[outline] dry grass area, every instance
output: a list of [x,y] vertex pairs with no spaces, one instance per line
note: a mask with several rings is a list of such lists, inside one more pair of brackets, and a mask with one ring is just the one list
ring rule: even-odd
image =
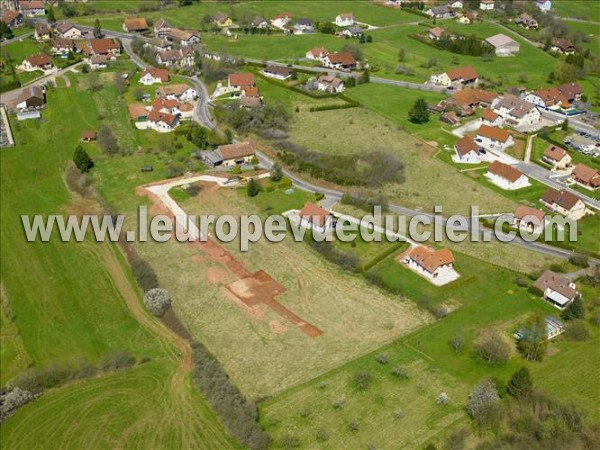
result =
[[290,136],[291,140],[313,150],[338,154],[376,150],[392,152],[400,157],[405,166],[405,183],[388,185],[383,190],[393,202],[408,207],[432,210],[434,205],[443,205],[446,213],[467,213],[470,205],[479,205],[482,212],[512,211],[516,206],[514,202],[491,190],[471,181],[442,162],[431,156],[435,149],[411,136],[394,124],[375,113],[363,108],[348,109],[318,112],[300,112],[295,117]]
[[[550,264],[563,262],[560,258],[551,257],[516,246],[495,241],[489,242],[472,242],[468,239],[460,243],[454,243],[445,238],[439,245],[475,258],[483,260],[502,267],[526,273],[546,267]],[[365,213],[364,211],[348,205],[337,204],[333,210],[344,213],[358,217],[362,217]],[[389,214],[392,217],[394,230],[397,226],[397,216]]]
[[[236,242],[223,245],[248,271],[255,272],[262,269],[285,288],[285,292],[275,297],[280,303],[307,322],[319,328],[324,334],[311,338],[261,303],[249,309],[243,305],[223,287],[236,279],[230,269],[197,246],[175,242],[138,244],[139,253],[157,270],[161,285],[170,290],[177,313],[192,335],[205,344],[219,359],[238,387],[247,395],[253,398],[273,394],[310,379],[353,358],[373,350],[401,335],[405,334],[424,324],[428,318],[410,302],[395,298],[367,285],[363,278],[346,273],[326,262],[307,245],[287,239],[277,244],[262,241],[251,245],[248,252],[241,253]],[[190,214],[247,214],[256,212],[254,204],[241,193],[224,188],[214,192],[204,189],[198,196],[182,202],[182,207]]]

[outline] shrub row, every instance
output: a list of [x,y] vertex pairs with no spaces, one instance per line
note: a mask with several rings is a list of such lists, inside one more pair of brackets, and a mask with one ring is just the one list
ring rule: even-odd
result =
[[269,438],[258,422],[258,412],[256,404],[247,400],[235,385],[231,383],[228,375],[217,360],[202,343],[194,343],[193,348],[193,355],[194,367],[192,371],[192,378],[197,388],[209,402],[217,413],[230,434],[242,444],[253,450],[258,449],[267,449],[269,442]]
[[385,251],[380,253],[375,257],[366,263],[363,267],[363,271],[367,271],[386,258],[396,251],[400,249],[404,243],[402,242],[396,242]]

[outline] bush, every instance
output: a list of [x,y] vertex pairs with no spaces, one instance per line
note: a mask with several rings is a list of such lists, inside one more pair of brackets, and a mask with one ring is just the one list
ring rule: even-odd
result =
[[343,397],[337,397],[337,398],[333,400],[332,405],[334,409],[343,409],[345,405],[345,398]]
[[579,319],[569,322],[566,326],[565,331],[565,335],[569,340],[576,341],[586,341],[589,337],[589,332],[584,321]]
[[129,353],[125,351],[116,351],[108,354],[100,360],[100,368],[104,371],[114,371],[123,369],[132,366],[136,363],[136,359]]
[[330,435],[328,431],[322,428],[318,428],[316,432],[316,440],[319,442],[325,442],[329,440],[330,439]]
[[436,404],[441,405],[447,405],[449,402],[449,397],[445,392],[441,392],[436,399]]
[[583,319],[585,315],[585,309],[582,301],[580,297],[576,297],[561,313],[561,316],[564,320]]
[[409,379],[409,376],[407,372],[404,368],[400,367],[395,367],[392,371],[392,373],[396,378],[401,379]]
[[582,267],[588,267],[589,263],[589,259],[588,255],[579,253],[576,253],[569,257],[569,261],[573,264]]
[[145,293],[143,299],[144,304],[149,311],[153,314],[158,317],[162,316],[169,306],[170,304],[170,295],[168,291],[163,289],[155,288]]
[[511,355],[511,347],[502,334],[498,332],[490,332],[482,335],[474,345],[474,353],[477,358],[489,365],[500,365],[506,363],[509,359]]
[[347,425],[348,425],[349,430],[354,431],[358,431],[360,427],[360,423],[356,420],[350,420]]
[[3,391],[0,395],[0,423],[2,423],[17,411],[19,408],[33,400],[37,397],[34,393],[22,389],[18,387],[13,387],[11,390]]
[[389,360],[389,356],[388,353],[380,353],[376,358],[377,362],[378,362],[383,365],[388,364]]
[[147,262],[136,255],[131,256],[131,265],[133,274],[136,280],[144,292],[146,292],[150,290],[158,287],[158,279],[153,269]]

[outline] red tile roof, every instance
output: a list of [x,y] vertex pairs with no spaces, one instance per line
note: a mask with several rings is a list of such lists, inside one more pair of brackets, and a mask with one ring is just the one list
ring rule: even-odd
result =
[[527,216],[533,216],[537,218],[541,222],[543,221],[545,214],[544,212],[538,209],[530,207],[524,205],[520,205],[514,212],[514,217],[520,220]]
[[495,113],[495,112],[488,108],[483,109],[483,110],[481,115],[482,119],[492,122],[496,120],[499,116],[499,115]]
[[411,250],[408,257],[429,273],[433,273],[441,266],[453,264],[455,260],[451,251],[447,249],[433,250],[423,246],[418,246]]
[[583,164],[577,164],[572,172],[572,177],[583,184],[587,185],[593,188],[600,187],[600,174],[594,169]]
[[255,83],[253,74],[245,73],[233,73],[228,76],[229,85],[238,87],[245,86],[253,86]]
[[144,31],[148,29],[148,25],[145,18],[126,18],[124,21],[124,25],[127,30],[130,31]]
[[154,68],[144,68],[140,74],[140,78],[144,77],[145,75],[150,74],[153,78],[157,78],[161,80],[161,82],[168,82],[169,80],[169,74],[168,70],[164,69]]
[[568,153],[565,149],[552,145],[545,150],[543,156],[553,161],[558,162],[562,160]]
[[322,228],[326,223],[327,218],[330,216],[330,212],[327,210],[313,203],[307,202],[304,206],[300,212],[300,217],[306,219],[311,223],[315,223]]
[[463,67],[456,68],[448,71],[446,73],[450,79],[453,81],[462,79],[466,81],[478,79],[479,75],[472,66],[465,66]]
[[533,284],[533,286],[543,292],[548,288],[559,293],[564,296],[570,299],[574,299],[577,295],[577,291],[571,287],[571,281],[567,277],[555,273],[547,269]]
[[458,154],[462,157],[469,153],[470,151],[474,151],[475,153],[480,154],[479,148],[476,142],[469,136],[464,136],[456,142],[455,146]]
[[38,55],[33,55],[26,58],[24,59],[27,61],[33,66],[36,67],[43,67],[47,65],[52,64],[52,60],[51,59],[48,55],[44,54],[36,54]]
[[219,146],[217,150],[220,154],[223,160],[228,160],[241,158],[255,154],[255,150],[253,145],[249,142],[241,142],[243,143],[238,143]]
[[497,161],[492,162],[488,168],[488,172],[499,176],[513,183],[517,181],[523,174],[518,170],[511,166],[496,160]]
[[477,135],[501,142],[505,142],[509,139],[510,135],[507,131],[496,127],[491,127],[487,125],[482,124],[477,132]]
[[563,208],[568,211],[571,211],[576,204],[580,201],[580,198],[573,194],[567,191],[563,190],[559,191],[549,188],[544,194],[541,199],[545,203],[550,205],[555,204]]
[[351,53],[345,52],[341,52],[337,53],[332,53],[328,54],[327,58],[329,59],[332,64],[340,64],[344,66],[356,65],[356,61]]
[[111,39],[104,38],[100,39],[93,39],[89,41],[90,46],[93,53],[98,54],[107,54],[113,50],[120,49],[120,44],[118,41]]

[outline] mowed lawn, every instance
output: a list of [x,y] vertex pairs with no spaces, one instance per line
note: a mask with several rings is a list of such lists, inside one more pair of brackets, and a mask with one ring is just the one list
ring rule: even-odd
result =
[[594,1],[584,0],[556,0],[552,2],[552,10],[556,16],[563,18],[572,17],[596,22],[600,22],[600,12]]
[[81,381],[69,386],[52,390],[32,403],[28,404],[2,426],[1,440],[3,448],[17,449],[48,448],[75,448],[100,449],[120,447],[129,448],[192,448],[200,442],[211,448],[228,449],[240,448],[224,432],[213,412],[191,385],[190,379],[185,381],[192,408],[191,414],[182,416],[182,406],[169,390],[173,372],[177,370],[173,361],[156,361],[119,373],[110,374],[104,377]]
[[[526,363],[516,352],[506,366],[490,367],[477,362],[472,356],[472,341],[481,331],[491,328],[498,329],[510,339],[515,328],[532,313],[556,314],[556,310],[513,282],[516,272],[491,265],[483,261],[455,252],[456,267],[461,276],[460,280],[441,288],[435,287],[403,267],[390,256],[370,271],[411,299],[446,305],[453,309],[448,316],[391,344],[261,404],[262,422],[275,439],[274,448],[283,448],[292,439],[297,439],[302,447],[320,446],[317,435],[329,435],[327,446],[331,448],[351,447],[372,445],[378,448],[420,448],[431,441],[439,443],[441,436],[467,419],[463,409],[472,386],[483,378],[494,376],[505,382],[515,370],[524,365],[529,367],[537,384],[560,401],[574,396],[589,420],[595,420],[598,413],[595,406],[600,399],[593,376],[582,377],[581,373],[591,373],[600,363],[596,349],[600,338],[600,333],[593,329],[591,339],[580,344],[560,339],[551,345],[553,352],[540,363]],[[372,384],[365,390],[358,389],[353,380],[358,371],[367,372],[372,376]],[[456,354],[447,342],[457,333],[464,339],[465,348]],[[407,381],[393,377],[392,369],[402,367],[410,377]],[[451,399],[447,406],[436,405],[435,400],[442,391]],[[349,430],[350,421],[359,422],[358,430]],[[334,402],[344,399],[344,408],[334,408]],[[383,353],[389,361],[382,365],[377,359]],[[570,382],[574,376],[580,381],[576,387]]]
[[[184,378],[175,383],[172,379],[178,357],[172,346],[139,324],[128,310],[113,278],[115,272],[123,271],[121,282],[134,283],[124,260],[111,244],[94,242],[90,236],[82,243],[62,243],[55,232],[50,242],[26,242],[20,216],[40,214],[93,213],[71,199],[61,177],[83,130],[98,128],[98,112],[92,95],[87,91],[62,88],[48,90],[48,102],[41,121],[11,122],[17,145],[1,152],[2,187],[1,238],[3,313],[10,311],[10,317],[3,317],[2,354],[3,378],[16,375],[29,362],[41,368],[49,364],[68,364],[81,360],[95,364],[110,351],[125,350],[139,358],[148,357],[152,361],[147,366],[72,384],[53,390],[21,410],[2,426],[2,444],[8,448],[30,448],[42,445],[100,448],[121,445],[147,447],[183,446],[187,438],[220,448],[233,446],[215,415]],[[163,432],[157,431],[167,415],[172,422]],[[136,296],[140,295],[136,287],[129,285]],[[179,396],[171,401],[175,387]],[[198,412],[190,416],[190,409]],[[5,326],[7,319],[14,320]]]

